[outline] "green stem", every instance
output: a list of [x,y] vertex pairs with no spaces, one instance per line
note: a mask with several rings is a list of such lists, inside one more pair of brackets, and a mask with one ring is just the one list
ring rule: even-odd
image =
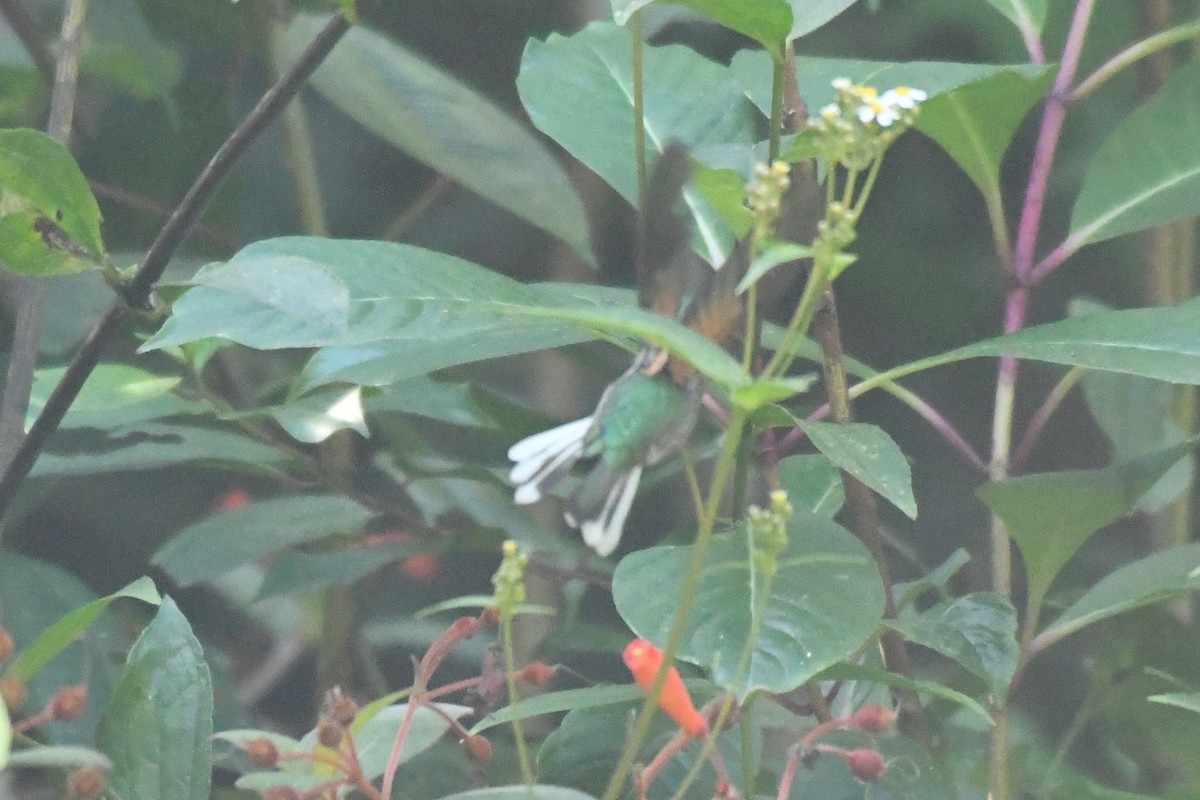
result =
[[644,23],[641,9],[634,12],[630,20],[630,26],[632,38],[633,106],[634,118],[635,158],[637,169],[638,193],[638,208],[644,211],[647,182],[646,146],[644,100]]
[[773,72],[770,122],[768,144],[768,165],[779,159],[783,126],[783,114],[786,60],[782,58],[787,46],[785,42],[780,48],[779,53],[773,59]]
[[661,692],[675,655],[682,642],[698,590],[702,571],[712,540],[722,495],[734,468],[741,438],[747,422],[746,412],[735,407],[710,484],[692,553],[676,610],[663,651],[663,663],[642,707],[636,724],[618,764],[603,795],[603,800],[616,800],[648,735]]
[[1200,21],[1192,21],[1151,36],[1136,43],[1113,57],[1098,68],[1072,91],[1068,98],[1068,103],[1077,102],[1090,94],[1121,71],[1136,62],[1153,54],[1180,42],[1200,37]]
[[[512,629],[512,613],[503,613],[501,622],[502,644],[505,662],[505,669],[507,688],[511,703],[516,703],[520,699],[517,691],[515,657],[514,653]],[[521,771],[524,781],[528,786],[532,786],[535,779],[524,735],[522,720],[518,717],[514,717],[512,724],[516,748]]]
[[808,329],[829,279],[830,265],[829,259],[820,254],[814,260],[813,267],[803,293],[781,341],[772,358],[762,373],[765,378],[777,377],[784,374],[794,359],[794,351],[800,339]]

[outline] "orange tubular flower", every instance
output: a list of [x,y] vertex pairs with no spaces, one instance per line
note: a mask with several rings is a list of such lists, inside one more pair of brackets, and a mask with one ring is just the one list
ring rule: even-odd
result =
[[[696,709],[677,670],[671,666],[659,698],[659,705],[676,723],[688,738],[698,738],[706,733],[708,725]],[[624,660],[631,672],[636,683],[646,692],[650,691],[663,660],[663,654],[654,644],[637,638],[627,646],[623,654]]]

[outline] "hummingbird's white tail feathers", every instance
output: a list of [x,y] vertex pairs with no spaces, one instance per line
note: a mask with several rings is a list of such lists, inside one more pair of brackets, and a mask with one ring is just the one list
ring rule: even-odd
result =
[[508,476],[517,487],[513,500],[519,504],[531,504],[541,499],[544,490],[551,487],[566,474],[582,452],[584,440],[592,421],[590,416],[533,435],[514,444],[508,451],[508,458],[516,463]]
[[615,479],[605,498],[603,505],[593,518],[578,518],[568,510],[565,516],[569,524],[579,527],[585,543],[602,556],[609,556],[616,548],[622,535],[623,529],[639,484],[643,469],[639,466],[626,472],[616,474]]

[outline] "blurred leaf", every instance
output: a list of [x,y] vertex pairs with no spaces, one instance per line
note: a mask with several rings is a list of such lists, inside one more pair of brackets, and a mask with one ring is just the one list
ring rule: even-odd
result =
[[2,770],[9,764],[12,739],[12,726],[7,706],[3,698],[0,698],[0,770]]
[[[756,40],[766,48],[777,51],[792,27],[792,10],[786,0],[659,0],[664,3],[689,7],[716,23]],[[621,25],[625,25],[633,12],[649,4],[655,0],[611,0],[614,20]],[[812,5],[811,0],[805,6]],[[848,0],[847,5],[855,0]]]
[[208,800],[211,772],[210,762],[213,704],[211,681],[199,642],[174,602],[168,597],[132,648],[97,735],[101,748],[113,759],[114,767],[108,777],[110,789],[120,797],[168,797],[174,800]]
[[821,27],[855,3],[858,0],[788,0],[793,12],[794,20],[788,39],[793,39],[797,38]]
[[32,477],[47,476],[85,475],[128,470],[143,470],[188,463],[223,464],[250,471],[261,472],[286,460],[288,455],[277,449],[236,433],[186,424],[152,423],[124,427],[91,436],[76,435],[69,447],[59,438],[54,439],[54,449],[41,455],[31,471]]
[[[80,634],[72,645],[36,672],[28,683],[28,708],[43,708],[61,687],[87,680],[89,701],[82,715],[74,721],[62,721],[42,728],[40,740],[47,743],[92,745],[100,713],[107,704],[115,682],[114,656],[119,658],[128,645],[121,628],[107,615],[102,615]],[[65,570],[42,561],[0,548],[0,617],[18,648],[37,640],[55,624],[96,600],[96,595]]]
[[500,428],[500,423],[494,418],[493,408],[508,402],[468,383],[441,381],[424,376],[414,377],[393,383],[382,390],[366,393],[362,401],[368,414],[396,412],[416,415],[463,427]]
[[142,577],[117,592],[90,602],[69,612],[48,628],[33,642],[22,650],[20,654],[12,663],[6,673],[27,682],[68,646],[79,639],[81,635],[114,600],[121,597],[129,597],[154,605],[159,604],[160,598],[153,582],[148,577]]
[[[517,81],[518,92],[534,124],[601,177],[633,205],[637,205],[637,163],[634,139],[633,113],[631,32],[610,23],[594,22],[570,37],[552,33],[543,43],[532,39],[526,47]],[[755,142],[753,113],[726,68],[681,45],[644,48],[645,118],[648,151],[658,154],[670,140],[678,140],[692,150],[704,145]],[[712,264],[722,263],[735,238],[717,213],[692,189],[686,189],[685,201],[699,228],[696,250]]]
[[[168,395],[182,380],[178,377],[157,375],[126,364],[102,363],[93,369],[63,420],[62,428],[97,427],[111,428],[117,425],[146,419],[142,413],[124,414],[130,406],[153,407],[169,413],[177,413],[181,409],[195,407],[176,397],[164,403],[152,403]],[[66,371],[65,367],[41,369],[36,371],[27,414],[27,428],[40,413],[48,397],[61,380]]]
[[16,272],[39,277],[87,269],[103,256],[104,250],[100,232],[100,211],[85,177],[67,149],[44,133],[28,129],[0,130],[0,263]]
[[805,392],[817,381],[816,374],[792,377],[769,379],[756,379],[746,385],[737,387],[730,397],[736,407],[750,412]]
[[788,242],[769,242],[760,251],[758,255],[750,265],[745,275],[736,287],[736,291],[739,295],[755,284],[768,272],[774,267],[800,259],[813,257],[812,247]]
[[213,734],[213,739],[227,742],[240,749],[244,749],[253,741],[257,739],[267,739],[276,746],[281,754],[291,754],[304,753],[305,749],[298,740],[273,731],[252,729],[235,729],[219,732]]
[[471,727],[471,733],[476,734],[497,726],[546,714],[632,702],[644,698],[645,694],[640,688],[631,684],[600,685],[579,689],[555,691],[526,698],[492,712]]
[[[353,27],[312,76],[312,84],[329,101],[368,129],[409,155],[537,227],[555,235],[573,247],[587,263],[594,263],[583,206],[564,171],[542,144],[512,118],[480,94],[389,39],[360,26]],[[294,59],[329,21],[324,15],[296,14],[284,34],[282,48]]]
[[1020,29],[1027,23],[1034,31],[1041,32],[1045,21],[1047,0],[985,0],[1008,19]]
[[886,623],[912,642],[930,648],[950,658],[984,681],[990,694],[1002,702],[1016,668],[1019,652],[1017,640],[1017,612],[1006,598],[996,593],[980,592],[940,604],[918,614],[907,614]]
[[911,470],[903,453],[887,433],[877,426],[863,423],[844,424],[797,420],[797,424],[802,428],[817,448],[839,468],[849,473],[893,504],[913,520],[917,515],[917,506],[912,491]]
[[89,10],[86,20],[87,45],[83,50],[81,70],[86,74],[102,77],[112,84],[126,90],[140,100],[160,99],[169,102],[171,92],[180,81],[183,71],[180,55],[161,41],[149,27],[138,3],[133,0],[109,0]]
[[416,552],[425,546],[417,543],[358,548],[329,552],[309,553],[286,550],[278,554],[268,569],[256,595],[257,599],[283,594],[316,592],[330,587],[350,584],[403,557],[408,552]]
[[1196,445],[1193,440],[1102,469],[1069,471],[1030,475],[988,483],[978,489],[977,494],[1001,519],[1021,551],[1028,581],[1028,613],[1036,614],[1057,574],[1092,534],[1129,513],[1143,494],[1176,462]]
[[1000,201],[1000,167],[1014,134],[1031,109],[1040,102],[1052,84],[1055,72],[1048,67],[1037,72],[1029,69],[1002,71],[940,94],[921,104],[915,128],[936,141],[967,174],[985,197]]
[[179,584],[185,586],[216,577],[238,566],[287,547],[338,535],[358,535],[373,513],[346,497],[313,495],[280,498],[255,502],[241,508],[216,514],[186,528],[163,546],[151,558],[151,563],[161,568]]
[[1187,693],[1169,693],[1150,696],[1146,698],[1149,702],[1158,703],[1200,713],[1200,692],[1191,692]]
[[1153,98],[1123,119],[1096,153],[1086,173],[1071,216],[1069,241],[1079,246],[1142,230],[1200,213],[1200,143],[1194,134],[1200,123],[1200,64],[1192,63],[1177,69],[1167,80]]
[[786,457],[779,464],[780,482],[787,491],[789,501],[795,509],[831,518],[840,510],[845,498],[843,485],[839,471],[826,456],[819,454],[804,454]]
[[1041,648],[1093,623],[1149,604],[1163,601],[1200,588],[1200,544],[1189,544],[1157,552],[1118,568],[1091,587],[1035,638],[1035,646]]
[[[877,630],[884,602],[877,565],[857,539],[827,517],[796,511],[788,523],[789,546],[779,558],[779,570],[764,601],[754,596],[763,576],[751,573],[744,534],[740,531],[715,538],[704,568],[700,587],[679,658],[704,667],[718,685],[728,686],[744,697],[757,690],[788,692],[856,650]],[[613,597],[620,615],[638,636],[662,645],[674,617],[692,547],[654,547],[627,555],[618,565],[613,579]],[[753,603],[765,602],[764,621],[753,645],[753,653],[746,674],[734,675],[753,625]]]
[[[363,724],[359,725],[356,721],[352,726],[356,748],[364,775],[370,781],[383,775],[399,728],[407,710],[407,703],[387,707],[375,713]],[[435,744],[450,728],[448,717],[457,719],[472,713],[473,709],[466,706],[443,703],[436,703],[441,713],[423,705],[418,707],[414,713],[412,723],[400,754],[400,763],[402,764]],[[315,729],[303,738],[302,742],[314,747],[317,742]]]
[[[39,768],[68,769],[87,766],[108,770],[112,768],[112,761],[105,754],[90,748],[65,745],[38,745],[30,748],[12,752],[7,765],[16,768]],[[2,700],[0,702],[0,727],[7,718]],[[0,752],[0,768],[3,768],[4,753]],[[4,749],[3,735],[0,735],[0,750]]]
[[856,664],[839,663],[821,672],[817,678],[823,681],[862,681],[896,687],[947,700],[961,706],[974,714],[988,726],[995,723],[984,706],[969,696],[934,681],[914,680],[892,671],[880,668]]
[[970,560],[970,556],[964,548],[958,548],[946,558],[944,562],[922,577],[910,582],[897,582],[894,587],[894,593],[897,598],[897,607],[903,609],[910,605],[924,593],[930,590],[937,590],[945,599],[951,595],[947,584]]
[[307,444],[315,444],[324,441],[339,430],[353,430],[367,437],[369,433],[364,418],[360,387],[331,387],[289,401],[281,405],[251,409],[222,414],[222,418],[235,420],[245,418],[270,417],[295,440]]
[[699,194],[717,213],[738,239],[745,237],[753,226],[753,216],[745,202],[745,186],[747,179],[737,170],[712,161],[714,153],[722,156],[731,155],[730,150],[734,151],[748,162],[747,170],[752,171],[754,162],[753,149],[748,145],[716,145],[692,154],[694,160],[691,184]]
[[[739,366],[721,347],[682,325],[650,311],[613,302],[631,295],[571,284],[525,285],[460,259],[414,247],[382,242],[293,237],[258,242],[244,249],[227,262],[204,269],[191,281],[195,286],[174,303],[172,316],[142,350],[150,350],[216,336],[261,349],[361,345],[407,348],[411,374],[565,343],[566,323],[578,329],[628,335],[666,347],[697,366],[705,375],[730,388],[749,382]],[[342,370],[322,370],[321,381],[356,379]],[[315,384],[312,364],[300,381],[303,389]],[[403,378],[390,371],[388,380]]]
[[592,800],[591,796],[570,788],[535,784],[528,786],[511,786],[477,789],[445,796],[440,800],[524,800],[528,797],[532,800]]

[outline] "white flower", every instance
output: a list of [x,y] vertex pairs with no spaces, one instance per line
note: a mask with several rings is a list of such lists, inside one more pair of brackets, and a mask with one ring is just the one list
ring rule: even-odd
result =
[[863,104],[859,106],[856,113],[859,121],[865,125],[875,121],[880,127],[887,128],[899,120],[900,116],[896,107],[885,103],[880,99],[874,97],[864,98]]
[[880,98],[880,102],[886,106],[903,109],[912,109],[918,104],[925,101],[928,96],[924,91],[905,86],[900,86],[888,91]]

